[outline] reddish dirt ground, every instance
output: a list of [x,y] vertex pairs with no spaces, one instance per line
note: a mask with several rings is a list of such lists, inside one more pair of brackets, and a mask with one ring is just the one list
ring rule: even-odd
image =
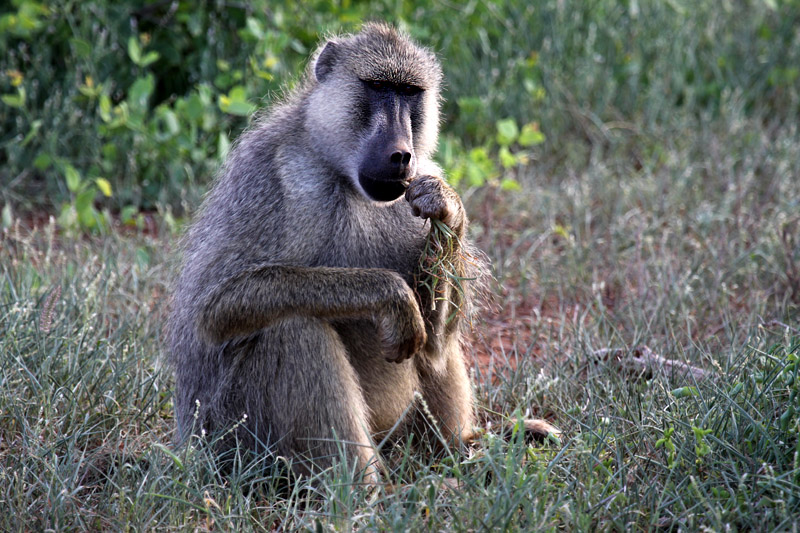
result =
[[521,358],[526,357],[537,359],[543,356],[543,347],[548,338],[547,332],[559,327],[565,317],[576,317],[578,306],[573,305],[565,310],[562,304],[554,298],[539,300],[535,295],[515,301],[508,298],[508,291],[504,290],[504,294],[496,298],[503,303],[481,311],[467,335],[466,344],[469,364],[485,370],[491,366],[497,371],[498,367],[508,365],[514,368]]

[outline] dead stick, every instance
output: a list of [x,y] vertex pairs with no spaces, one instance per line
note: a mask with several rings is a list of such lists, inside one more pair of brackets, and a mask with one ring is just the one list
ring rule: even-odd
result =
[[675,360],[665,358],[653,352],[649,347],[643,345],[634,348],[629,351],[624,349],[603,349],[592,352],[597,359],[606,361],[619,367],[624,370],[640,375],[649,380],[658,369],[668,376],[678,376],[691,375],[695,381],[701,381],[715,377],[715,375],[703,369]]

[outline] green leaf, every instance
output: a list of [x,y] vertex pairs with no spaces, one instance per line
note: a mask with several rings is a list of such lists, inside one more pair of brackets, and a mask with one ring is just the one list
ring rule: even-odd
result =
[[487,173],[478,165],[474,164],[468,164],[466,167],[466,173],[467,181],[470,186],[480,186],[485,184],[489,177]]
[[171,232],[177,232],[179,227],[178,223],[172,213],[170,209],[167,209],[163,216],[163,220]]
[[140,65],[142,57],[141,54],[142,53],[140,45],[137,38],[131,36],[128,41],[127,48],[128,54],[130,58],[135,64]]
[[460,164],[460,165],[449,168],[449,173],[447,177],[447,180],[451,185],[456,186],[461,182],[465,175],[466,170],[464,164]]
[[68,203],[64,203],[61,210],[57,220],[59,225],[66,228],[72,228],[76,226],[77,222],[77,214],[75,210],[74,206]]
[[707,435],[712,432],[712,429],[705,429],[695,426],[691,426],[691,428],[696,438],[701,439]]
[[74,203],[76,211],[78,212],[79,217],[83,216],[88,210],[93,209],[93,202],[95,197],[96,191],[92,188],[88,188],[77,195]]
[[24,101],[17,95],[9,94],[4,95],[0,96],[0,100],[8,106],[16,108],[20,108],[24,107]]
[[220,95],[219,100],[219,106],[222,111],[233,115],[246,116],[252,113],[255,109],[255,107],[247,101],[246,89],[242,86],[237,86],[232,88],[227,95]]
[[502,146],[508,146],[516,140],[519,134],[518,126],[513,118],[506,118],[508,119],[503,119],[496,122],[497,134],[497,142]]
[[180,126],[179,122],[178,117],[175,112],[167,108],[162,111],[162,117],[167,130],[172,136],[177,135],[180,131]]
[[31,123],[31,127],[28,133],[21,143],[23,147],[30,143],[30,142],[37,134],[42,125],[42,120],[36,120]]
[[172,460],[174,465],[180,470],[184,470],[183,463],[179,456],[173,452],[165,446],[159,443],[154,443],[153,447],[159,450],[166,455]]
[[744,386],[743,382],[738,382],[727,394],[731,397],[737,396],[736,395],[743,390]]
[[102,94],[104,88],[102,84],[95,85],[91,85],[87,83],[78,87],[79,92],[83,95],[91,99],[93,99]]
[[8,94],[0,96],[0,100],[7,105],[11,107],[20,109],[24,108],[26,100],[26,92],[24,87],[18,87],[16,95],[12,94]]
[[138,78],[131,86],[128,93],[128,100],[133,109],[141,110],[146,108],[148,104],[148,101],[155,87],[154,75],[150,74],[142,78]]
[[52,159],[49,154],[43,152],[38,154],[33,163],[35,168],[39,170],[43,171],[49,168],[52,163]]
[[95,182],[98,187],[103,194],[107,197],[111,197],[112,193],[112,188],[110,182],[104,178],[95,178]]
[[263,39],[264,35],[264,31],[263,26],[259,20],[252,17],[248,17],[246,21],[246,25],[247,29],[255,38],[259,40]]
[[185,113],[188,118],[193,121],[199,120],[203,115],[205,108],[201,98],[198,94],[193,94],[186,99]]
[[81,58],[87,58],[91,55],[92,45],[87,41],[82,39],[76,38],[70,38],[69,42],[72,46],[75,56]]
[[87,188],[87,189],[78,194],[75,201],[75,207],[79,224],[84,228],[91,229],[96,227],[98,223],[98,214],[93,204],[96,191],[92,188]]
[[67,186],[70,192],[75,193],[77,192],[80,186],[81,182],[81,178],[79,172],[71,165],[67,164],[64,169],[66,181]]
[[555,224],[552,228],[553,233],[558,236],[566,240],[571,240],[570,229],[560,224]]
[[502,146],[498,153],[502,166],[507,169],[512,167],[517,164],[517,159],[514,154],[513,155],[507,146]]
[[477,165],[484,166],[491,163],[491,160],[488,153],[487,149],[482,147],[477,147],[470,150],[469,155],[470,160]]
[[110,142],[103,145],[101,150],[104,160],[111,163],[117,158],[118,152],[117,146],[114,143]]
[[120,219],[123,224],[130,226],[135,226],[135,219],[138,212],[138,207],[131,205],[123,207],[120,213]]
[[489,155],[488,150],[483,147],[478,147],[470,150],[468,160],[464,162],[466,166],[465,171],[468,185],[473,186],[480,186],[496,176],[497,170],[495,163]]
[[97,227],[100,219],[99,214],[93,206],[89,206],[85,211],[78,213],[78,220],[81,226],[86,229],[93,229]]
[[104,93],[100,95],[99,104],[99,109],[101,118],[104,122],[108,123],[112,121],[111,110],[112,105],[109,95]]
[[501,190],[512,191],[518,191],[522,188],[518,181],[512,178],[505,178],[501,180],[500,185]]
[[670,391],[670,394],[676,398],[681,398],[698,395],[698,389],[693,386],[686,386],[682,387]]
[[234,87],[229,91],[228,95],[231,100],[235,102],[247,102],[247,96],[246,87],[239,85]]
[[790,404],[785,412],[781,416],[779,419],[779,426],[783,432],[788,431],[790,423],[795,413],[795,409],[794,405]]
[[519,137],[519,144],[527,147],[542,144],[546,138],[544,134],[540,131],[537,123],[531,123],[524,125]]
[[250,56],[249,63],[251,68],[254,74],[260,78],[268,81],[272,81],[274,79],[274,75],[271,73],[262,69],[257,60],[255,56]]
[[146,67],[157,61],[161,56],[155,51],[151,51],[144,56],[141,61],[140,66]]
[[695,448],[695,452],[698,457],[703,457],[707,455],[711,452],[711,448],[705,440],[705,436],[712,432],[712,429],[704,429],[694,426],[690,426],[694,434],[696,443]]
[[245,102],[233,101],[225,108],[222,110],[230,114],[241,116],[247,116],[253,112],[254,106]]
[[218,143],[218,151],[217,156],[220,160],[224,160],[229,152],[231,143],[227,134],[224,130],[219,134]]
[[13,223],[13,216],[10,204],[6,203],[2,210],[2,224],[3,228],[10,228]]

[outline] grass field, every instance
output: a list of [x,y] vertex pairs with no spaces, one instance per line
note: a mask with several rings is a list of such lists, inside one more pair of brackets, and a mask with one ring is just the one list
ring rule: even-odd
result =
[[[474,450],[435,458],[400,447],[387,451],[387,484],[365,491],[344,465],[288,487],[277,466],[245,458],[225,475],[201,446],[173,447],[172,373],[165,363],[163,328],[171,283],[178,263],[177,243],[186,220],[157,199],[137,228],[121,224],[84,232],[19,208],[48,202],[20,200],[29,188],[10,178],[2,194],[4,206],[0,259],[0,531],[89,530],[335,530],[792,531],[800,525],[800,179],[799,84],[794,60],[800,57],[800,36],[791,25],[800,18],[798,2],[701,2],[690,16],[681,2],[598,2],[546,2],[533,14],[524,2],[478,2],[456,14],[448,2],[433,2],[415,11],[396,2],[420,40],[435,39],[450,80],[444,138],[465,142],[444,165],[456,168],[477,145],[496,160],[495,122],[512,115],[520,125],[536,120],[548,139],[530,150],[529,157],[479,184],[458,183],[471,220],[470,235],[493,263],[486,304],[474,321],[468,344],[481,424],[496,427],[504,418],[545,417],[564,431],[561,442],[527,446],[518,434],[509,444],[488,434]],[[635,366],[644,346],[662,358],[689,364],[704,374]],[[23,165],[30,145],[15,148],[4,132],[2,162]],[[194,203],[208,179],[172,184]],[[124,133],[148,150],[158,143],[138,131]],[[537,20],[529,33],[514,29],[516,20]],[[98,144],[75,161],[107,153]],[[519,188],[498,186],[502,177],[512,178]],[[470,32],[452,32],[455,16]],[[476,19],[493,21],[484,32]],[[209,155],[197,168],[214,166]]]
[[[521,174],[522,192],[494,192],[490,211],[483,190],[467,196],[474,238],[491,257],[496,277],[493,302],[474,323],[472,351],[483,362],[474,368],[482,419],[498,423],[497,413],[547,416],[566,432],[561,443],[534,448],[490,439],[472,453],[437,461],[401,450],[391,452],[392,484],[371,493],[355,489],[347,472],[327,472],[321,485],[297,485],[290,494],[279,494],[280,483],[257,464],[244,464],[229,478],[221,476],[202,449],[172,450],[171,374],[161,365],[161,331],[174,255],[175,235],[168,230],[73,238],[54,234],[55,225],[5,230],[2,243],[2,281],[0,443],[2,530],[199,528],[237,530],[282,528],[385,529],[678,529],[791,530],[800,511],[798,380],[798,215],[800,148],[794,127],[765,128],[742,121],[739,131],[707,129],[660,141],[658,155],[635,163],[629,153],[649,147],[635,137],[624,152],[591,157],[584,166],[561,173],[534,165]],[[687,376],[639,376],[595,355],[602,348],[629,349],[644,344],[660,355],[704,368],[712,377],[697,383]],[[453,488],[442,487],[448,477],[461,483]]]

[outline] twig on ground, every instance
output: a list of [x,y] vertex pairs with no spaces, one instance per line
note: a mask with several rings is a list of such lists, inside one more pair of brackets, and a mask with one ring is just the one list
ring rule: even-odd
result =
[[592,355],[598,360],[605,361],[628,373],[640,375],[646,379],[651,378],[656,372],[660,371],[668,376],[679,377],[689,375],[696,381],[717,378],[716,374],[707,371],[679,361],[665,358],[653,352],[649,347],[642,345],[629,350],[625,349],[603,349],[595,351]]
[[765,328],[771,328],[778,327],[787,329],[793,333],[796,334],[800,333],[800,328],[794,327],[777,320],[771,320],[760,324],[760,327]]

